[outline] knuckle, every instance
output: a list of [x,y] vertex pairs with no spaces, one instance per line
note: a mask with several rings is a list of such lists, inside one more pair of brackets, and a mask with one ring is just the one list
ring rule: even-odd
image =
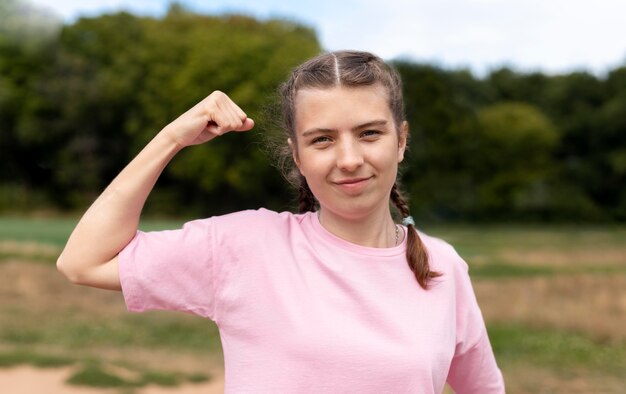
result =
[[224,102],[228,100],[229,99],[227,95],[223,92],[219,90],[216,90],[214,93],[217,100]]

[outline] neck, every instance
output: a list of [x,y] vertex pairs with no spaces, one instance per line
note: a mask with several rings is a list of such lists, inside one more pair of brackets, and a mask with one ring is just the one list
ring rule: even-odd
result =
[[395,224],[388,209],[380,214],[373,214],[365,216],[361,218],[346,218],[336,215],[328,210],[320,209],[318,216],[321,225],[327,230],[333,234],[345,240],[355,244],[368,247],[383,248],[393,247],[401,241],[402,237],[398,237]]

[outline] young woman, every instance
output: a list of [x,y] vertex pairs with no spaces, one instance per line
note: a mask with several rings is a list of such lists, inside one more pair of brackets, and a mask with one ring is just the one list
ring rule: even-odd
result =
[[[224,93],[214,92],[163,129],[117,177],[87,211],[72,234],[58,262],[58,267],[73,283],[122,291],[129,310],[167,309],[190,312],[214,320],[219,328],[225,357],[226,392],[283,393],[441,393],[446,380],[457,393],[503,393],[504,386],[468,276],[466,264],[447,243],[417,231],[396,184],[398,165],[404,158],[409,126],[404,118],[400,79],[394,70],[370,53],[345,51],[319,55],[295,69],[281,89],[287,152],[295,165],[292,172],[300,193],[300,214],[259,209],[188,222],[181,230],[144,233],[136,231],[142,207],[162,170],[177,152],[187,146],[204,143],[230,131],[243,132],[252,129],[255,123]],[[402,226],[394,222],[389,203],[394,204],[404,218]]]

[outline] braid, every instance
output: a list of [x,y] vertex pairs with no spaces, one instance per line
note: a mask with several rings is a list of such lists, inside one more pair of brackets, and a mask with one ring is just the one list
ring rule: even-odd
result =
[[398,187],[396,182],[393,186],[391,190],[390,196],[391,200],[396,207],[400,212],[403,218],[410,216],[410,212],[407,204]]
[[298,190],[298,207],[299,213],[314,211],[316,207],[316,201],[314,196],[308,185],[308,184],[304,176],[300,175],[300,184]]
[[[431,271],[429,265],[429,260],[427,251],[413,224],[407,224],[407,246],[406,255],[409,266],[413,272],[417,281],[422,288],[427,289],[428,285],[428,280],[442,275],[439,272]],[[408,205],[398,188],[397,184],[394,184],[391,190],[390,197],[392,202],[400,212],[403,218],[409,217],[410,213]]]

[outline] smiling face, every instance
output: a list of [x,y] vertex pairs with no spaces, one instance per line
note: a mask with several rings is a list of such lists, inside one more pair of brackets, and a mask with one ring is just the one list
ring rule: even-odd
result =
[[306,180],[325,215],[331,214],[346,219],[360,219],[373,214],[389,215],[389,194],[397,176],[398,163],[402,161],[406,144],[407,126],[406,122],[397,127],[390,109],[386,90],[380,85],[358,87],[336,87],[324,89],[303,89],[297,92],[295,104],[295,129],[296,141],[289,140],[297,167]]

